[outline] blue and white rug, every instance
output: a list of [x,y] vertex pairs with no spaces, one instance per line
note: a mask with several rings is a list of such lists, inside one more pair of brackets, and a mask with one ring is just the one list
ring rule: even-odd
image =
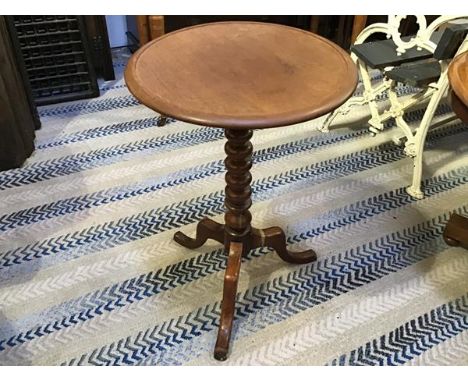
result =
[[[224,179],[223,130],[174,121],[157,128],[155,113],[138,103],[129,93],[122,78],[126,56],[115,61],[118,80],[101,84],[101,97],[40,108],[43,127],[37,132],[36,151],[22,168],[0,172],[0,365],[221,365],[211,357],[217,332],[226,257],[220,245],[211,241],[198,250],[187,250],[171,240],[176,229],[192,234],[197,221],[207,215],[222,223]],[[253,223],[256,227],[283,226],[292,248],[315,248],[319,261],[301,266],[283,263],[276,254],[266,249],[253,251],[243,260],[230,356],[222,365],[468,365],[468,251],[447,246],[440,235],[451,212],[468,213],[468,125],[458,121],[430,133],[425,153],[424,200],[415,200],[404,192],[411,180],[412,163],[391,140],[392,127],[375,137],[368,135],[365,108],[359,108],[340,120],[327,135],[316,130],[324,118],[288,127],[254,132]],[[451,112],[447,105],[441,105],[437,119]],[[422,117],[421,110],[410,114],[413,123]]]

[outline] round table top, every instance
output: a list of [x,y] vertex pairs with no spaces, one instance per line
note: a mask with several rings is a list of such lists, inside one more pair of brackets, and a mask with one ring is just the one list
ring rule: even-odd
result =
[[455,57],[452,61],[449,67],[448,72],[449,82],[452,89],[459,99],[461,101],[468,107],[468,51]]
[[132,94],[146,106],[166,116],[201,125],[239,129],[248,129],[284,126],[309,120],[328,113],[342,104],[351,96],[357,85],[357,69],[347,52],[331,42],[315,34],[294,28],[275,24],[252,22],[220,22],[199,25],[172,32],[143,46],[131,57],[125,72],[125,79]]

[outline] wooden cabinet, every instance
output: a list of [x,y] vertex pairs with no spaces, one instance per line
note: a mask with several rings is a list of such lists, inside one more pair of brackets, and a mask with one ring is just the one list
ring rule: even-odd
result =
[[313,16],[301,15],[297,16],[291,15],[244,15],[238,16],[234,15],[226,16],[187,15],[165,16],[156,16],[127,16],[127,23],[132,36],[139,41],[131,41],[132,45],[136,42],[141,46],[152,40],[172,31],[186,27],[204,23],[220,21],[252,21],[276,23],[295,27],[314,32],[332,40],[339,45],[345,48],[348,48],[359,32],[365,27],[367,16]]
[[10,33],[5,16],[0,16],[0,170],[4,170],[21,166],[26,159],[30,156],[34,149],[35,128],[41,126],[38,118],[36,108],[33,102],[27,78],[23,70],[23,63],[19,61],[13,47]]
[[92,63],[97,76],[102,78],[107,81],[111,80],[115,80],[115,75],[113,66],[112,57],[108,34],[105,16],[83,16],[86,29],[86,33],[89,45],[89,49]]
[[148,42],[161,36],[165,33],[164,16],[156,16],[152,15],[144,16],[140,15],[136,17],[136,21],[137,27],[140,46],[144,45]]
[[184,15],[166,16],[150,15],[148,16],[135,16],[135,20],[128,21],[130,16],[127,17],[127,24],[136,24],[139,44],[141,46],[148,42],[165,34],[182,28],[205,23],[221,21],[253,21],[277,23],[297,27],[303,29],[310,29],[310,16],[290,16],[272,15],[268,16],[256,15],[251,16],[245,15],[232,15],[228,16],[218,15]]

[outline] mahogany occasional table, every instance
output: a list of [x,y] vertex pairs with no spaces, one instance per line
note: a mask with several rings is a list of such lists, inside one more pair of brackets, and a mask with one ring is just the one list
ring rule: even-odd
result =
[[351,96],[357,85],[357,69],[347,53],[336,45],[325,39],[309,32],[276,24],[249,22],[223,22],[199,25],[175,31],[145,45],[132,56],[125,71],[125,79],[132,94],[145,105],[163,115],[199,125],[225,129],[226,176],[224,225],[207,218],[198,223],[194,240],[179,231],[173,236],[176,242],[188,248],[198,248],[211,238],[223,244],[228,256],[224,284],[220,323],[214,355],[217,360],[225,360],[227,356],[234,312],[241,258],[252,249],[260,247],[272,247],[282,259],[291,263],[303,264],[316,260],[315,251],[293,252],[287,250],[285,233],[278,227],[258,229],[251,227],[251,187],[252,145],[250,141],[253,129],[281,127],[309,120],[324,115],[341,105]]
[[[457,56],[450,64],[448,72],[449,81],[452,91],[451,90],[452,108],[453,110],[461,120],[468,123],[468,51]],[[452,214],[444,230],[443,236],[446,243],[452,246],[461,246],[466,249],[468,249],[468,218],[462,216],[457,214]]]

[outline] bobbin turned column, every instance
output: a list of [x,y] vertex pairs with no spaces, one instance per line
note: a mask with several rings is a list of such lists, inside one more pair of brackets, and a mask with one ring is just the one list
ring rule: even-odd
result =
[[225,216],[225,247],[228,254],[227,268],[225,273],[220,323],[214,353],[214,357],[219,360],[225,360],[228,354],[230,337],[235,310],[235,300],[242,256],[250,250],[251,244],[251,221],[252,217],[249,211],[251,204],[251,189],[250,184],[252,179],[250,171],[252,164],[252,145],[250,141],[252,130],[239,130],[225,129],[226,140],[225,149],[226,157],[225,162],[226,170],[225,205],[226,209]]
[[225,133],[227,140],[225,147],[226,158],[225,161],[226,172],[225,203],[226,211],[224,221],[225,219],[226,248],[231,241],[244,241],[250,235],[251,229],[251,221],[252,217],[249,209],[252,203],[251,198],[251,189],[250,185],[252,178],[250,171],[252,164],[252,153],[253,149],[250,140],[252,134],[252,130],[238,130],[226,129]]

